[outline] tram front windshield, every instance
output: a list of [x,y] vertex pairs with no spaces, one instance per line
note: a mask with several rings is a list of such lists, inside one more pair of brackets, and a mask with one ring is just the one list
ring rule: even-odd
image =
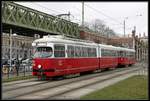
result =
[[37,47],[34,54],[34,58],[44,58],[51,57],[53,53],[52,50],[52,48],[50,47]]

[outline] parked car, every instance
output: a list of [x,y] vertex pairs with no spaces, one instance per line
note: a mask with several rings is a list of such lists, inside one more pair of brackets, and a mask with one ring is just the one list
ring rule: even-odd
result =
[[22,61],[22,66],[25,67],[26,72],[27,71],[31,71],[32,69],[32,59],[26,59]]
[[2,59],[2,65],[4,65],[8,64],[8,59]]

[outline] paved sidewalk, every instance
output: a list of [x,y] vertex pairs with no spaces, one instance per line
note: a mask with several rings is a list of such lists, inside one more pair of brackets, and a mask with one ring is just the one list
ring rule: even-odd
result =
[[[18,76],[18,77],[21,76],[25,76],[32,75],[32,71],[28,71],[30,72],[27,72],[23,73],[25,72],[20,72]],[[16,77],[17,77],[17,73],[11,73],[10,75],[9,73],[9,78]],[[8,74],[2,74],[2,79],[8,78]]]

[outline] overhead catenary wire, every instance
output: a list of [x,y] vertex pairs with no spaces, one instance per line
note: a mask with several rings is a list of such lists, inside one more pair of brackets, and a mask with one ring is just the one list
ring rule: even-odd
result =
[[44,8],[48,10],[52,11],[56,13],[57,12],[58,13],[62,13],[52,9],[50,9],[40,4],[34,3],[34,4]]
[[115,19],[107,15],[101,11],[94,8],[86,4],[84,5],[92,9],[96,12],[97,12],[102,15],[116,22],[120,24],[122,24],[122,23]]
[[[96,12],[100,13],[108,18],[109,18],[114,21],[118,23],[118,26],[122,24],[115,19],[107,15],[102,12],[101,12],[98,10],[88,5],[85,6],[87,6],[94,10],[96,10]],[[48,10],[50,10],[54,12],[61,13],[55,10],[50,9],[46,7],[36,3],[36,5],[37,5],[44,8]],[[77,23],[81,23],[81,20],[77,19],[74,18],[74,15],[72,20],[76,20],[80,22]],[[79,8],[75,7],[77,10],[81,10]],[[128,29],[128,28],[127,27],[127,29]]]
[[[86,4],[85,5],[90,8],[92,9],[99,14],[103,15],[104,16],[112,20],[115,22],[118,23],[118,27],[119,25],[122,26],[122,28],[124,27],[123,23],[120,22],[114,18],[112,17],[107,15],[101,11],[96,9]],[[130,29],[128,26],[126,26],[127,29]],[[105,22],[108,22],[108,21],[104,20]],[[123,26],[122,25],[123,25]]]
[[[50,9],[46,7],[36,3],[35,5],[37,5],[46,9],[52,11],[56,13],[57,12],[58,13],[62,13],[55,10],[51,9]],[[72,16],[74,20],[74,16],[72,14]],[[77,7],[74,8],[79,9]],[[78,21],[80,22],[79,19]],[[62,11],[62,10],[61,9],[61,11]],[[63,10],[63,12],[64,12],[64,11]],[[78,14],[79,14],[79,13],[78,12]]]
[[[124,24],[119,22],[119,23],[117,22],[118,24],[115,23],[115,24],[113,23],[113,25],[118,25],[118,26],[121,26],[121,24]],[[95,9],[93,9],[93,8],[89,7],[89,5],[85,5],[92,9],[95,10]],[[74,7],[79,10],[81,10],[75,6]],[[109,22],[103,19],[104,22]],[[108,17],[108,15],[105,14],[105,16],[107,16]],[[114,18],[111,17],[111,19],[113,19],[114,20]],[[99,12],[98,12],[99,13]],[[104,13],[103,13],[104,14]],[[110,18],[110,17],[109,18]],[[116,21],[115,22],[116,22]]]

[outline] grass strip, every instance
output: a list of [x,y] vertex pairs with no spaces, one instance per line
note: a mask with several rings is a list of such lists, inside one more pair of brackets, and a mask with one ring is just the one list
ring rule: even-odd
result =
[[80,98],[82,100],[88,100],[86,99],[91,100],[131,100],[135,99],[139,100],[140,99],[144,99],[144,100],[148,99],[148,77],[144,75],[137,75],[133,76],[110,86],[104,88],[100,90],[95,91]]

